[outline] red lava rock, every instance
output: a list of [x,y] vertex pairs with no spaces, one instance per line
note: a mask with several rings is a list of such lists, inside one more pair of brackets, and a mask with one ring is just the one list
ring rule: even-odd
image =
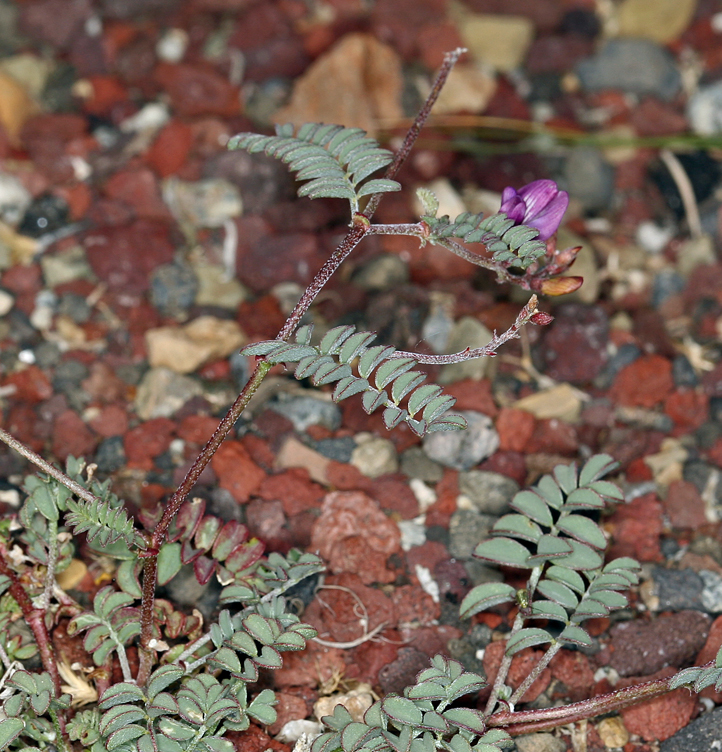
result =
[[609,558],[621,556],[630,556],[640,561],[662,561],[663,557],[659,545],[659,538],[663,530],[662,517],[662,504],[653,492],[634,499],[631,503],[618,506],[607,522],[613,531],[613,542],[609,554]]
[[86,425],[80,417],[72,410],[66,410],[59,415],[54,424],[52,448],[53,452],[57,458],[63,461],[70,455],[77,457],[88,456],[92,454],[97,443],[97,437]]
[[279,236],[268,236],[260,238],[249,248],[239,247],[238,271],[240,280],[255,292],[260,293],[268,290],[278,283],[292,279],[303,285],[307,285],[326,259],[320,247],[316,235],[309,233],[290,233]]
[[343,676],[345,669],[344,651],[338,648],[330,648],[319,644],[313,641],[308,641],[306,650],[298,652],[293,651],[284,653],[282,668],[273,671],[272,675],[275,686],[280,688],[289,687],[305,686],[316,687],[320,684],[331,681],[333,677]]
[[514,480],[521,486],[526,485],[527,474],[525,456],[519,452],[498,450],[489,458],[479,465],[479,470],[494,472],[504,475]]
[[371,495],[373,494],[373,483],[371,479],[361,473],[355,466],[331,460],[328,465],[326,475],[329,486],[340,491],[352,491],[359,490]]
[[242,444],[238,441],[228,440],[221,445],[211,461],[211,465],[218,477],[220,486],[230,492],[239,503],[246,503],[266,476],[265,472],[256,464]]
[[232,117],[240,114],[239,90],[212,68],[201,65],[159,63],[153,74],[154,80],[164,89],[171,99],[171,104],[176,113],[184,117],[196,117],[206,115],[217,115],[223,117]]
[[578,701],[590,697],[594,681],[594,673],[586,655],[577,651],[562,649],[552,660],[550,664],[552,676],[560,681],[565,685],[566,689],[562,694],[573,701]]
[[136,216],[141,218],[165,220],[170,219],[170,213],[166,205],[163,201],[156,176],[149,168],[141,167],[131,167],[117,172],[105,183],[103,190],[108,197],[125,203],[133,209]]
[[4,381],[4,386],[15,386],[15,391],[13,397],[13,401],[20,401],[35,404],[47,399],[53,395],[53,388],[48,378],[38,366],[30,365],[22,370],[9,375]]
[[445,468],[443,477],[438,483],[436,487],[437,499],[426,511],[426,527],[437,526],[448,528],[450,518],[456,510],[456,500],[459,494],[458,485],[458,472],[451,469]]
[[631,109],[631,123],[639,136],[664,136],[687,131],[689,125],[685,116],[671,105],[663,102],[654,97],[645,97]]
[[180,438],[189,443],[202,446],[209,440],[219,424],[219,420],[211,416],[196,414],[186,416],[182,421],[177,433]]
[[404,689],[414,683],[418,674],[429,667],[429,656],[415,647],[401,647],[395,660],[383,667],[378,674],[378,681],[385,695],[392,692],[403,693]]
[[271,736],[277,735],[286,723],[293,720],[301,720],[305,719],[307,714],[306,707],[306,703],[302,698],[295,695],[284,692],[277,692],[275,709],[277,714],[277,720],[266,729]]
[[534,432],[536,421],[535,417],[529,412],[513,408],[502,408],[499,412],[495,424],[496,429],[499,435],[500,445],[500,450],[505,451],[523,452]]
[[50,433],[51,425],[40,421],[34,407],[24,402],[11,405],[6,418],[2,423],[3,427],[17,439],[27,445],[36,452],[42,451],[47,437]]
[[416,566],[419,565],[433,572],[437,564],[449,558],[449,554],[447,549],[441,542],[428,540],[421,545],[412,547],[406,554],[406,559],[409,572],[412,580],[416,581]]
[[397,474],[380,477],[372,482],[372,495],[378,502],[382,509],[396,514],[406,520],[412,519],[419,514],[418,500],[409,486],[405,476]]
[[100,361],[96,361],[90,364],[90,375],[80,383],[84,391],[94,399],[104,402],[113,402],[126,398],[127,386],[116,374],[109,364]]
[[694,484],[683,480],[676,480],[669,485],[666,497],[663,501],[665,511],[673,527],[680,529],[695,529],[708,523],[705,512],[706,505]]
[[255,301],[243,301],[239,306],[237,320],[241,323],[243,331],[253,340],[273,339],[285,322],[286,317],[280,309],[277,298],[271,294],[259,296]]
[[687,389],[678,389],[667,397],[664,407],[664,411],[675,422],[675,434],[680,435],[692,432],[701,426],[708,418],[709,411],[708,396],[703,393]]
[[179,171],[184,164],[193,145],[194,135],[191,126],[177,119],[172,119],[161,129],[153,142],[143,157],[146,163],[163,179]]
[[581,58],[591,57],[594,51],[594,43],[593,39],[576,35],[549,35],[537,38],[529,48],[525,65],[528,72],[533,74],[550,73],[565,73],[572,69]]
[[[127,226],[111,227],[91,231],[86,236],[84,243],[89,263],[95,274],[112,289],[122,291],[127,294],[143,292],[148,289],[150,274],[156,266],[172,261],[174,254],[174,248],[169,239],[167,226],[141,219]],[[137,251],[142,248],[142,254]]]
[[247,434],[241,440],[241,444],[253,461],[268,472],[273,467],[275,460],[275,456],[268,442],[260,437],[252,434]]
[[[625,708],[620,711],[626,729],[632,734],[636,734],[646,741],[663,741],[672,736],[690,721],[697,707],[697,697],[686,688],[682,687],[671,692],[656,698]],[[676,672],[671,669],[661,671],[654,676],[645,676],[645,680],[665,678]]]
[[417,586],[413,585],[407,585],[396,588],[392,594],[392,599],[396,614],[396,618],[400,626],[407,625],[415,625],[430,626],[441,614],[440,606],[430,595]]
[[672,368],[671,362],[666,358],[659,355],[650,355],[641,357],[621,370],[615,379],[609,394],[617,403],[626,406],[651,408],[663,401],[673,389]]
[[153,465],[153,459],[168,449],[175,431],[175,424],[167,418],[158,417],[144,422],[129,431],[124,438],[124,446],[128,464],[133,467],[140,467],[144,469],[150,469]]
[[304,468],[291,468],[280,473],[266,477],[255,493],[262,498],[269,500],[278,500],[282,503],[285,514],[289,516],[296,515],[309,509],[320,508],[325,491],[321,486],[311,480],[308,471]]
[[454,604],[460,604],[464,597],[470,589],[471,585],[467,571],[461,562],[454,559],[445,559],[436,564],[432,572],[434,578],[438,585],[440,599],[444,599]]
[[441,21],[421,27],[417,35],[416,42],[419,48],[418,53],[421,60],[428,70],[436,70],[441,66],[446,52],[463,46],[463,41],[460,36],[458,28],[454,23]]
[[238,732],[234,731],[225,731],[223,738],[231,741],[234,745],[237,752],[266,752],[271,749],[274,752],[291,752],[291,746],[273,739],[259,727],[252,724],[246,730]]
[[[515,689],[520,685],[543,656],[543,651],[536,651],[531,648],[526,648],[518,653],[513,657],[507,680],[508,684]],[[497,641],[489,644],[485,649],[483,661],[483,665],[487,680],[492,685],[500,667],[507,641]],[[538,678],[529,688],[521,699],[522,702],[532,702],[547,688],[551,680],[551,670],[548,666],[541,673]]]
[[464,379],[447,386],[444,390],[457,400],[453,410],[471,410],[483,413],[493,418],[497,416],[499,411],[493,397],[490,379],[483,379],[478,381],[470,379]]
[[369,640],[347,652],[346,677],[361,682],[365,682],[375,687],[379,686],[379,674],[383,668],[394,661],[398,656],[400,636],[395,630],[384,630],[382,640]]
[[[115,107],[127,102],[129,98],[129,92],[125,85],[114,75],[90,75],[85,79],[89,85],[90,95],[82,100],[82,108],[86,113],[99,117],[113,116]],[[131,112],[123,112],[123,115],[129,115]],[[116,119],[122,120],[122,116]]]
[[547,454],[568,455],[575,455],[579,446],[576,430],[573,425],[557,418],[539,420],[536,424],[533,434],[526,447],[526,451],[531,454],[543,452]]
[[61,49],[66,48],[88,19],[91,13],[91,7],[88,0],[37,0],[31,3],[24,3],[20,6],[19,25],[23,33],[38,41],[44,42]]
[[610,664],[622,676],[647,676],[667,666],[678,668],[692,660],[705,643],[710,629],[710,618],[701,612],[688,610],[661,616],[650,622],[633,621],[618,623],[611,630],[611,652]]
[[280,501],[268,501],[261,499],[254,499],[246,507],[246,520],[252,535],[265,543],[268,549],[284,553],[289,550],[292,544],[289,531],[286,526],[287,521]]
[[128,415],[124,407],[120,404],[113,404],[103,406],[95,417],[89,420],[89,425],[96,433],[105,438],[124,435],[128,429],[129,420]]
[[591,382],[599,373],[607,362],[607,351],[606,347],[609,331],[608,317],[599,306],[589,306],[578,303],[562,305],[555,313],[555,320],[544,331],[544,346],[541,351],[546,365],[545,373],[557,380],[578,384]]
[[393,574],[386,566],[386,558],[400,550],[400,535],[398,527],[381,512],[376,502],[362,492],[334,492],[326,496],[323,503],[321,515],[314,526],[312,544],[329,563],[329,567],[333,573],[350,572],[357,573],[364,583],[393,581]]

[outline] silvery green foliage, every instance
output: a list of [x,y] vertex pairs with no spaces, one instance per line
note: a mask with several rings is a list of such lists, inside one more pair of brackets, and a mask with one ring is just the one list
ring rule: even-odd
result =
[[337,402],[360,393],[364,410],[369,414],[382,406],[385,426],[390,430],[404,421],[417,436],[436,431],[458,430],[467,426],[463,416],[447,413],[456,400],[436,385],[422,385],[427,375],[413,370],[416,360],[408,357],[392,357],[396,350],[391,346],[371,345],[376,336],[373,332],[355,332],[355,326],[337,326],[328,331],[317,346],[311,344],[312,326],[303,326],[297,331],[295,344],[278,340],[259,342],[244,348],[242,354],[260,356],[270,363],[297,363],[294,374],[297,379],[310,378],[313,385],[336,384],[331,398]]
[[486,217],[482,214],[474,214],[465,211],[452,221],[448,215],[439,218],[428,213],[421,218],[430,227],[430,235],[426,240],[431,243],[449,238],[457,238],[469,243],[483,243],[492,254],[492,260],[506,266],[525,270],[546,253],[546,243],[537,239],[539,231],[535,228],[517,224],[503,213],[499,213]]
[[[159,572],[167,583],[177,574],[176,558],[182,563],[204,556],[212,565],[203,564],[203,572],[215,573],[227,584],[221,595],[223,604],[234,604],[234,611],[224,610],[204,635],[199,635],[200,620],[175,611],[169,601],[155,599],[154,637],[167,662],[154,671],[144,689],[134,683],[126,651],[140,635],[139,597],[132,573],[119,574],[126,563],[133,566],[145,547],[145,540],[106,486],[83,474],[84,463],[71,457],[68,461],[68,476],[102,496],[94,503],[76,502],[66,488],[52,478],[29,476],[24,485],[29,494],[18,515],[24,529],[19,537],[33,554],[26,557],[30,565],[47,566],[51,556],[49,537],[69,530],[86,532],[94,549],[120,562],[116,586],[106,585],[96,593],[91,610],[74,615],[67,628],[70,635],[83,633],[83,645],[97,666],[108,669],[114,652],[117,656],[124,680],[105,691],[94,709],[77,713],[68,726],[68,736],[94,752],[181,752],[186,751],[233,752],[233,744],[222,737],[227,730],[246,730],[251,718],[264,725],[275,721],[274,693],[266,689],[250,699],[246,685],[258,681],[259,669],[277,669],[282,665],[282,652],[303,649],[315,630],[287,610],[282,594],[302,579],[324,568],[318,556],[293,550],[286,557],[275,552],[264,558],[262,545],[254,539],[248,540],[245,528],[204,514],[204,505],[191,502],[179,514],[166,544],[172,554],[159,559]],[[57,738],[57,713],[70,707],[70,694],[56,699],[50,674],[24,672],[15,662],[4,677],[0,721],[0,748],[50,749]],[[26,646],[4,644],[11,660],[30,657]],[[0,575],[0,593],[10,585],[8,577]],[[29,581],[42,583],[41,569]],[[73,549],[71,543],[63,555],[70,559]],[[7,526],[0,528],[0,536],[9,536]],[[15,601],[1,602],[9,610]],[[60,564],[60,551],[53,554]]]
[[400,186],[396,181],[385,179],[366,180],[375,172],[393,162],[393,154],[382,148],[361,129],[316,123],[302,125],[294,136],[294,125],[277,126],[275,137],[251,133],[241,133],[229,140],[228,149],[243,149],[251,153],[263,152],[268,155],[283,160],[296,175],[296,179],[308,181],[298,189],[298,195],[313,198],[331,197],[349,199],[353,215],[359,211],[359,199],[364,196],[400,190]]
[[538,628],[521,628],[508,641],[506,650],[509,656],[529,646],[557,641],[572,645],[590,645],[591,638],[579,624],[590,618],[603,616],[628,604],[623,592],[638,582],[639,563],[629,558],[618,558],[604,565],[602,560],[607,538],[592,516],[623,499],[622,491],[614,484],[601,478],[616,465],[609,455],[600,454],[592,457],[579,471],[575,465],[558,465],[551,475],[542,476],[535,488],[519,491],[510,504],[516,513],[502,516],[492,528],[492,537],[476,546],[474,556],[499,565],[532,570],[536,574],[529,581],[539,583],[520,591],[502,582],[486,583],[473,588],[464,599],[461,606],[461,616],[465,618],[498,604],[517,601],[526,619],[545,619],[559,622],[565,626],[556,639],[546,630]]
[[468,708],[452,706],[459,698],[479,691],[486,683],[481,676],[465,671],[461,663],[439,656],[432,658],[431,667],[419,673],[415,684],[407,688],[402,696],[391,694],[373,704],[365,713],[363,722],[354,722],[348,711],[341,705],[336,705],[332,716],[323,717],[323,721],[330,730],[316,738],[312,746],[312,752],[434,752],[441,749],[450,752],[496,752],[514,746],[507,732],[497,729],[488,729],[481,711]]
[[681,686],[686,686],[695,692],[700,692],[707,687],[714,686],[715,691],[719,692],[722,691],[722,648],[720,648],[717,654],[713,665],[706,667],[692,667],[683,670],[670,679],[670,689],[675,689]]

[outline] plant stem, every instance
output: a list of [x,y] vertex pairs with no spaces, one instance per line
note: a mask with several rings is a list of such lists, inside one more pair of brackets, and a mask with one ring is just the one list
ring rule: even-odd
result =
[[546,652],[534,668],[517,688],[512,695],[508,703],[512,707],[519,702],[529,688],[548,665],[553,658],[558,653],[562,646],[562,642],[555,642]]
[[51,597],[56,587],[55,574],[58,552],[58,525],[56,520],[50,520],[48,523],[48,532],[49,536],[48,545],[48,560],[45,584],[40,606],[41,610],[45,611],[49,608]]
[[[655,698],[670,691],[668,678],[627,687],[617,691],[565,706],[516,712],[504,710],[494,714],[486,719],[487,727],[502,727],[511,734],[521,734],[547,730],[618,710],[641,701]],[[713,665],[713,660],[704,666],[706,667]]]
[[146,558],[143,569],[142,595],[141,602],[141,629],[139,651],[139,667],[136,680],[139,687],[144,687],[152,670],[153,652],[149,645],[153,631],[153,614],[155,599],[155,592],[157,580],[157,552]]
[[0,431],[0,441],[2,441],[31,462],[72,491],[80,498],[93,503],[99,502],[102,503],[100,499],[61,471],[56,468],[1,428]]
[[[393,161],[383,176],[387,179],[393,179],[398,173],[401,167],[407,158],[430,114],[431,110],[448,78],[451,71],[461,55],[467,51],[465,48],[458,48],[453,51],[445,54],[444,60],[425,102],[408,131],[402,144],[397,152]],[[383,194],[373,194],[370,199],[363,213],[366,218],[370,220],[378,207]]]
[[60,678],[50,638],[44,620],[45,612],[35,607],[25,589],[18,579],[16,574],[5,561],[4,556],[0,556],[0,574],[5,575],[10,581],[9,591],[21,610],[26,622],[31,629],[36,642],[44,669],[49,673],[52,679],[56,698],[60,696],[61,692],[60,685]]

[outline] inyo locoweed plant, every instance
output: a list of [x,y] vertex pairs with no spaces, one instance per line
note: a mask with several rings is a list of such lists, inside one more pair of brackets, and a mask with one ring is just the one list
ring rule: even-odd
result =
[[[261,669],[279,669],[284,651],[303,649],[316,632],[286,610],[284,592],[324,566],[318,556],[298,551],[267,555],[243,525],[206,514],[203,501],[186,497],[274,364],[294,364],[296,377],[333,387],[332,399],[360,398],[367,413],[381,408],[388,429],[405,421],[415,434],[464,429],[464,419],[448,412],[455,401],[413,367],[420,363],[450,363],[492,355],[527,323],[548,324],[552,317],[539,311],[533,294],[512,327],[483,348],[448,355],[424,356],[373,343],[375,334],[344,326],[332,329],[317,343],[303,317],[327,281],[364,237],[376,234],[406,235],[441,246],[532,293],[562,294],[580,287],[581,278],[559,276],[570,267],[579,249],[556,250],[554,236],[569,199],[552,181],[537,181],[519,191],[506,189],[499,214],[437,217],[438,204],[430,192],[421,192],[425,213],[417,224],[375,225],[371,219],[384,193],[401,189],[395,178],[462,49],[448,55],[429,97],[395,156],[359,130],[320,124],[279,128],[277,135],[239,134],[229,146],[282,158],[303,182],[300,196],[347,198],[351,209],[351,230],[308,287],[275,340],[253,344],[243,351],[257,360],[248,382],[179,487],[162,509],[141,512],[134,521],[108,485],[94,477],[94,467],[71,457],[63,473],[2,430],[0,438],[43,471],[25,480],[26,498],[17,516],[0,524],[0,657],[5,669],[1,682],[0,749],[114,750],[118,752],[231,752],[235,747],[226,732],[243,732],[253,720],[265,725],[275,720],[274,695],[268,688],[250,696]],[[707,666],[683,670],[672,678],[631,687],[565,707],[517,711],[515,705],[561,647],[588,644],[583,621],[626,606],[624,591],[637,582],[639,564],[627,558],[604,563],[605,536],[593,518],[623,498],[617,486],[602,478],[614,468],[612,458],[600,454],[579,468],[563,465],[512,500],[514,512],[499,519],[489,540],[480,542],[474,554],[485,561],[530,572],[526,586],[518,590],[502,582],[477,585],[461,603],[462,618],[503,603],[515,603],[518,610],[485,711],[460,706],[459,699],[477,693],[487,682],[454,661],[437,656],[402,696],[389,695],[373,704],[359,723],[340,705],[324,720],[329,730],[313,741],[313,752],[373,750],[396,752],[492,752],[511,746],[511,735],[550,728],[611,711],[684,685],[697,691],[709,685],[722,686],[722,652]],[[80,535],[91,554],[116,560],[114,584],[101,587],[87,611],[57,585],[56,574],[68,566]],[[157,595],[157,586],[167,584],[190,562],[201,584],[215,576],[222,585],[218,620],[206,630],[197,612],[188,615]],[[69,619],[68,633],[82,635],[88,663],[95,666],[87,682],[56,658],[51,635],[62,619]],[[527,646],[549,645],[541,661],[514,692],[506,684],[512,656]],[[33,637],[24,638],[11,627],[22,616]],[[43,671],[28,671],[22,663],[38,653]],[[115,666],[123,681],[110,683]]]

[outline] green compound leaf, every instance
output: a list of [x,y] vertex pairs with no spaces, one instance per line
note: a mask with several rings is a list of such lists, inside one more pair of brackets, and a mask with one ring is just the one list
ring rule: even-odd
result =
[[574,625],[568,625],[561,633],[559,636],[559,641],[569,644],[583,647],[587,647],[593,644],[591,637],[581,627]]
[[577,593],[581,595],[585,592],[586,586],[582,577],[576,572],[565,566],[553,565],[546,572],[546,577],[566,585]]
[[423,716],[422,711],[409,699],[402,697],[391,695],[382,700],[382,708],[385,714],[395,722],[409,726],[416,726],[422,722]]
[[181,554],[181,544],[177,542],[173,543],[166,543],[161,546],[157,561],[157,576],[159,585],[166,585],[176,576],[182,567]]
[[460,617],[463,619],[469,618],[475,614],[499,604],[514,601],[516,596],[516,590],[511,586],[501,582],[488,582],[474,587],[464,598],[460,607]]
[[477,546],[473,553],[474,557],[494,562],[497,564],[520,568],[531,568],[534,566],[529,563],[530,554],[529,550],[520,543],[512,539],[499,537],[484,541]]
[[443,718],[452,725],[465,729],[476,734],[480,734],[484,732],[485,728],[484,716],[481,712],[467,708],[450,708],[442,712]]
[[508,640],[505,651],[506,655],[514,655],[524,649],[535,645],[551,643],[554,641],[551,635],[545,630],[538,628],[525,628],[520,630]]
[[567,567],[583,571],[599,569],[603,563],[603,558],[597,551],[584,544],[572,539],[568,539],[564,541],[571,546],[572,552],[557,561]]
[[581,488],[591,483],[600,479],[618,466],[618,464],[614,458],[607,454],[597,454],[590,458],[581,469],[579,476],[579,484]]
[[602,531],[595,522],[588,518],[577,514],[573,514],[566,517],[562,517],[557,523],[557,528],[567,534],[579,541],[600,550],[606,549],[606,539]]
[[345,128],[341,126],[312,123],[302,126],[294,136],[292,125],[278,127],[276,137],[250,133],[242,133],[230,139],[228,149],[244,149],[250,153],[264,152],[287,163],[291,171],[297,173],[297,179],[309,181],[299,188],[298,195],[314,198],[325,197],[349,198],[353,215],[359,211],[359,199],[367,195],[397,191],[402,187],[395,181],[383,178],[367,181],[368,177],[393,161],[392,153],[380,147],[376,141],[357,128]]
[[537,493],[531,490],[525,490],[517,493],[514,497],[510,505],[514,509],[530,518],[536,522],[547,527],[551,527],[553,523],[553,519],[547,502]]
[[578,604],[579,600],[571,588],[564,584],[550,579],[544,579],[537,585],[537,590],[540,594],[567,609],[574,609]]
[[492,532],[514,536],[528,542],[536,543],[542,535],[541,528],[534,522],[524,515],[518,514],[508,514],[500,518],[495,524]]

